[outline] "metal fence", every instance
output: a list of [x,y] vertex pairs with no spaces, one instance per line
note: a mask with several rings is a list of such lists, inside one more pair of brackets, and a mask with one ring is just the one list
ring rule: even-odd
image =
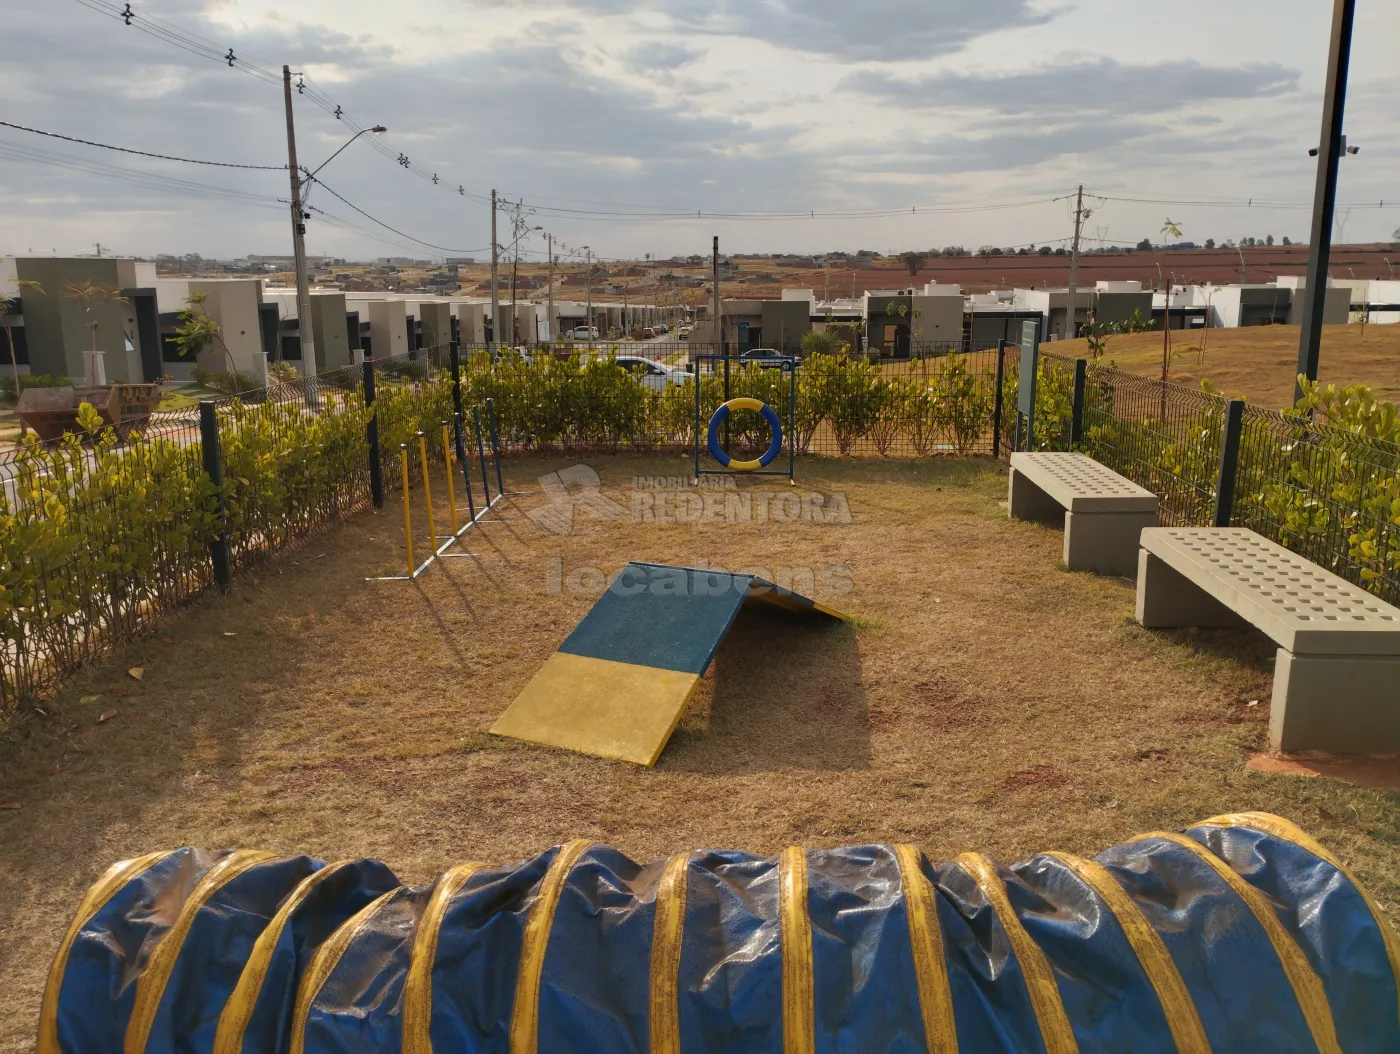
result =
[[[1167,525],[1248,527],[1392,603],[1400,603],[1400,445],[1303,415],[1248,406],[1208,392],[1086,363],[1081,399],[1037,398],[1037,433],[1049,437],[1046,449],[1079,449],[1159,496],[1161,521]],[[1076,361],[1046,353],[1041,356],[1041,385],[1072,390]]]

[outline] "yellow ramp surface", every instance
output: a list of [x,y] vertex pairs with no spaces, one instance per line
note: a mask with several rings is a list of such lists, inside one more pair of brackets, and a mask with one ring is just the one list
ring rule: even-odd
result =
[[701,675],[557,652],[548,661],[495,724],[491,733],[544,745],[554,746],[650,767],[655,764],[700,680]]
[[654,765],[737,613],[748,602],[826,618],[844,618],[807,598],[750,575],[636,562],[629,563],[491,729],[494,734],[648,766]]

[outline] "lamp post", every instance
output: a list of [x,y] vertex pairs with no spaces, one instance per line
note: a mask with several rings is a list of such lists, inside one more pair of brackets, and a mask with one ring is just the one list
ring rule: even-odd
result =
[[[298,166],[292,104],[291,75],[289,67],[284,65],[283,70],[285,108],[288,143],[292,225],[299,337],[302,353],[302,373],[305,378],[313,378],[316,374],[315,348],[310,306],[308,270],[304,240],[308,215],[303,206],[301,170]],[[318,168],[307,175],[306,182],[310,183],[322,168],[366,132],[380,134],[387,130],[382,125],[357,133]],[[280,359],[280,340],[278,354]]]

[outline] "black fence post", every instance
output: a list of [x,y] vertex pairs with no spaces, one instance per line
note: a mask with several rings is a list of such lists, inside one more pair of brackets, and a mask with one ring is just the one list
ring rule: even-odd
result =
[[502,475],[498,429],[494,408],[493,400],[488,397],[485,401],[489,425],[489,432],[498,483],[498,496],[505,495]]
[[996,384],[994,396],[993,421],[994,426],[992,452],[993,458],[999,458],[1000,453],[1003,422],[1004,390],[1004,360],[1005,352],[1008,342],[1002,338],[998,343],[998,350],[996,368]]
[[1072,405],[1071,430],[1071,445],[1081,442],[1083,431],[1083,419],[1087,365],[1087,359],[1080,358],[1075,360]]
[[[460,463],[467,464],[467,457],[463,434],[463,415],[461,391],[460,362],[460,341],[452,341],[449,345],[449,349],[454,415],[454,438],[457,456]],[[470,481],[468,477],[468,488],[470,494]]]
[[373,411],[376,393],[374,363],[372,357],[367,357],[362,364],[365,406],[372,411],[365,429],[368,449],[370,486],[373,506],[381,509],[384,504],[384,491],[380,442],[377,418],[377,412]]
[[223,492],[223,478],[216,405],[212,400],[202,400],[199,405],[199,420],[203,463],[203,467],[214,487],[217,506],[218,533],[210,542],[210,552],[216,584],[225,591],[229,588],[231,577],[230,561],[225,502]]
[[1241,442],[1245,401],[1241,399],[1232,399],[1228,405],[1222,440],[1213,527],[1229,527],[1232,519],[1235,488]]

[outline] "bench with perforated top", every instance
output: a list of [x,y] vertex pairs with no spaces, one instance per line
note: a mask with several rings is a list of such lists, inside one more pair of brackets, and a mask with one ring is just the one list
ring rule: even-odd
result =
[[1057,522],[1063,518],[1064,533],[1063,562],[1070,569],[1125,576],[1135,574],[1140,531],[1158,524],[1158,497],[1084,454],[1064,452],[1019,452],[1011,455],[1007,512],[1013,518]]
[[1385,752],[1400,749],[1400,610],[1251,530],[1239,528],[1156,528],[1142,531],[1137,590],[1137,618],[1146,628],[1253,625],[1277,644],[1270,724],[1270,745],[1281,751]]

